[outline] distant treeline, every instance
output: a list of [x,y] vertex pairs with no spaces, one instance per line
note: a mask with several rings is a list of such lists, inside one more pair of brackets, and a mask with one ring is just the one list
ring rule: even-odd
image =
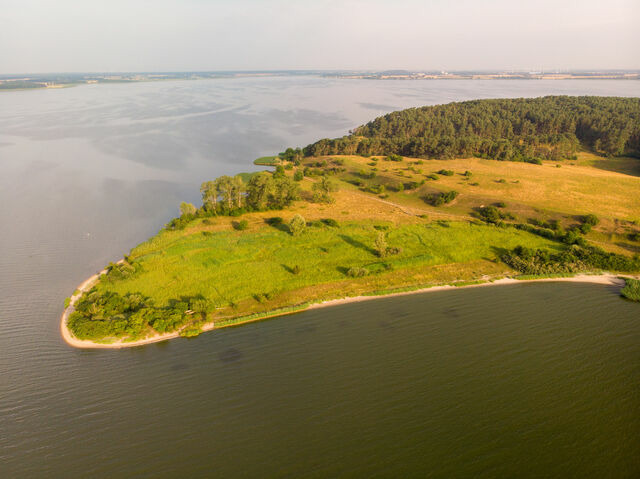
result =
[[45,87],[45,83],[28,81],[16,80],[12,81],[0,82],[0,89],[4,90],[17,89],[38,88]]
[[443,159],[474,156],[499,160],[538,162],[544,159],[560,159],[571,158],[582,147],[607,156],[621,155],[640,156],[640,98],[547,96],[542,98],[477,100],[402,110],[378,118],[356,129],[351,135],[336,139],[323,139],[304,148],[304,156],[340,155],[387,155],[396,154],[410,157]]

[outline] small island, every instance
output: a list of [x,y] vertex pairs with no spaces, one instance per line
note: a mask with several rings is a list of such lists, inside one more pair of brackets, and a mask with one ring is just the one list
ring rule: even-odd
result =
[[524,280],[552,280],[595,281],[618,285],[627,298],[640,300],[640,283],[634,279],[640,271],[640,98],[591,97],[547,97],[533,99],[480,100],[404,110],[380,117],[341,138],[321,140],[304,148],[290,148],[276,156],[259,158],[255,163],[268,166],[269,170],[222,177],[201,184],[202,205],[180,204],[180,214],[152,238],[131,250],[123,259],[83,283],[66,302],[61,324],[63,338],[74,347],[124,347],[145,344],[180,336],[191,337],[206,331],[301,311],[308,308],[380,296],[457,287],[512,283]]

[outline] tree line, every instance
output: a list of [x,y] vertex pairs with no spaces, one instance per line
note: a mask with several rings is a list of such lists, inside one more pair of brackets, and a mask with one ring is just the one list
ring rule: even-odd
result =
[[297,182],[285,175],[284,170],[281,166],[273,173],[263,172],[253,175],[246,183],[241,176],[222,176],[214,180],[203,182],[200,189],[202,197],[202,207],[198,208],[191,204],[183,202],[180,206],[180,217],[172,219],[167,225],[167,229],[181,229],[195,218],[220,215],[238,216],[250,211],[261,211],[282,209],[288,206],[299,197],[299,187]]
[[477,100],[408,109],[387,114],[359,127],[348,136],[335,139],[322,139],[302,149],[305,156],[343,155],[400,155],[412,157],[446,159],[457,157],[475,156],[499,160],[538,162],[544,159],[558,160],[573,157],[579,149],[586,148],[604,156],[627,155],[640,157],[640,98],[548,96],[543,98]]

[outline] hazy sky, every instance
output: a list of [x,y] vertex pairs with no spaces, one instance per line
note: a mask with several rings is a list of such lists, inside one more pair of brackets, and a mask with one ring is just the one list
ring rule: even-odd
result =
[[524,69],[640,68],[640,0],[231,0],[0,0],[0,73],[94,71],[169,71],[255,69]]

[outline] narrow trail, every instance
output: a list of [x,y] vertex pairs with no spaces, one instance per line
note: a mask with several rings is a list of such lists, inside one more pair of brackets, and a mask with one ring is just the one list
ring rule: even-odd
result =
[[472,220],[473,218],[469,216],[458,215],[447,213],[437,212],[429,210],[424,210],[417,208],[408,207],[402,205],[360,192],[352,192],[359,196],[365,197],[396,208],[400,210],[403,213],[410,216],[419,216],[425,214],[429,215],[433,215],[450,218],[455,218],[463,220]]

